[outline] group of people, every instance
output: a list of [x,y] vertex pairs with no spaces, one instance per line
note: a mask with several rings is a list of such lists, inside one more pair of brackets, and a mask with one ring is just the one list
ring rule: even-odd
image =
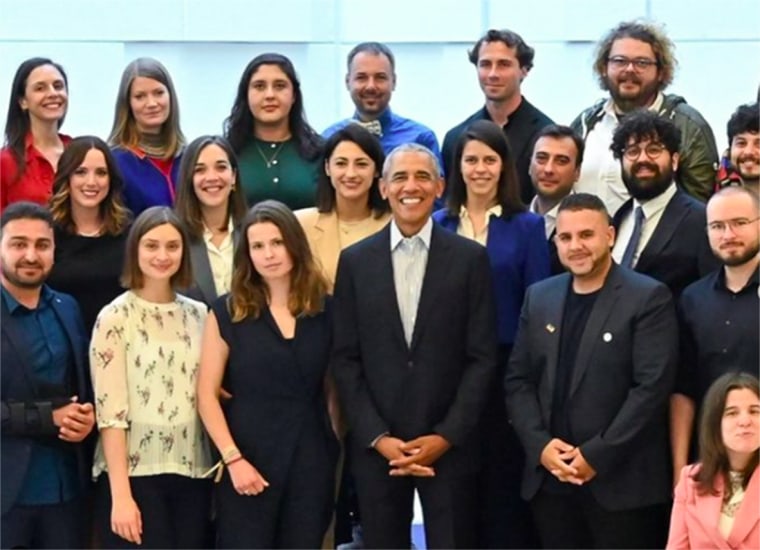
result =
[[245,66],[223,136],[204,135],[187,144],[179,125],[179,104],[169,73],[154,59],[137,58],[123,71],[109,140],[60,134],[68,100],[65,69],[48,58],[22,62],[14,79],[0,164],[2,293],[2,547],[325,548],[349,540],[373,548],[410,548],[414,492],[421,498],[427,546],[434,548],[755,548],[760,546],[758,459],[760,436],[758,267],[760,263],[760,111],[757,103],[740,106],[727,122],[728,148],[720,164],[712,130],[683,98],[662,93],[673,80],[673,45],[657,26],[633,20],[616,26],[599,42],[595,70],[609,97],[584,110],[570,126],[558,125],[524,98],[519,87],[533,65],[534,51],[513,31],[489,30],[469,52],[485,97],[485,107],[447,133],[440,148],[432,130],[390,110],[396,78],[392,51],[378,42],[359,43],[347,56],[346,84],[357,111],[319,134],[306,121],[300,84],[292,63],[281,54],[261,54]]

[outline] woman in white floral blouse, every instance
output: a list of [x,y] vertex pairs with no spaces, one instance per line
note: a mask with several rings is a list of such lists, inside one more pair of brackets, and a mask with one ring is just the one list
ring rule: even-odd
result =
[[211,482],[200,477],[210,466],[209,446],[197,413],[195,388],[200,356],[200,341],[207,310],[204,305],[176,293],[174,288],[185,287],[192,280],[187,240],[180,221],[168,206],[146,209],[136,220],[127,239],[122,284],[128,289],[100,312],[94,328],[90,351],[91,370],[96,399],[96,415],[100,436],[95,456],[93,474],[98,480],[98,503],[96,507],[96,519],[103,548],[151,547],[156,548],[202,548],[206,543]]

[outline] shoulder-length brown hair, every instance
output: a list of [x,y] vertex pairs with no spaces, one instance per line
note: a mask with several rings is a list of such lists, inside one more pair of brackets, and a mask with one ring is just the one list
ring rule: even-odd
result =
[[[719,377],[710,387],[705,397],[700,419],[699,434],[700,458],[701,467],[693,477],[697,484],[697,489],[700,494],[719,494],[714,485],[718,477],[724,478],[724,501],[730,500],[732,493],[729,478],[730,465],[722,433],[722,420],[728,395],[731,391],[739,389],[750,389],[756,396],[760,396],[758,378],[750,374],[742,372],[730,372]],[[752,457],[742,473],[743,477],[742,483],[745,490],[758,464],[760,450],[756,450]]]
[[124,203],[122,194],[123,190],[123,178],[109,148],[105,142],[96,136],[82,136],[74,139],[66,148],[60,158],[55,179],[53,185],[53,194],[50,200],[49,205],[54,221],[65,231],[72,234],[76,233],[76,224],[72,216],[70,179],[73,174],[81,165],[88,152],[94,149],[100,151],[104,156],[109,178],[109,190],[99,206],[99,212],[103,222],[103,229],[105,233],[113,236],[123,233],[129,225],[131,214]]
[[181,150],[185,143],[185,138],[180,128],[180,117],[178,100],[172,80],[166,68],[158,61],[152,58],[144,57],[133,60],[123,71],[115,104],[114,119],[108,142],[112,146],[131,148],[137,147],[140,139],[140,135],[130,103],[131,86],[135,78],[140,77],[150,78],[159,82],[167,88],[169,94],[170,104],[169,116],[162,126],[160,134],[161,142],[165,147],[167,158],[176,156]]
[[154,206],[143,211],[132,225],[126,243],[124,266],[121,278],[122,287],[132,290],[142,288],[144,284],[144,276],[139,266],[138,256],[139,242],[144,235],[155,227],[166,224],[173,226],[180,233],[182,244],[182,256],[179,269],[170,279],[171,288],[187,288],[192,285],[193,279],[187,233],[182,223],[175,212],[168,206]]
[[202,207],[196,194],[193,180],[194,176],[195,166],[202,151],[209,145],[216,145],[224,151],[234,176],[227,206],[227,218],[220,229],[226,229],[231,218],[233,226],[238,226],[242,220],[247,210],[245,197],[240,178],[240,173],[237,158],[228,140],[221,136],[205,135],[197,138],[190,143],[183,154],[179,172],[178,185],[178,190],[175,203],[175,210],[186,225],[190,237],[194,239],[201,239],[204,231],[202,213]]
[[525,211],[527,207],[522,203],[514,156],[502,129],[493,122],[486,120],[479,120],[474,122],[465,129],[456,145],[454,159],[451,172],[447,178],[448,198],[447,203],[449,214],[453,216],[459,216],[461,208],[467,201],[467,187],[462,174],[461,164],[464,148],[469,141],[480,141],[495,151],[500,158],[502,163],[500,176],[497,186],[496,201],[502,208],[502,217],[507,218],[514,214]]
[[279,229],[293,265],[290,275],[290,293],[288,305],[290,311],[294,316],[313,315],[323,310],[328,284],[312,255],[304,230],[293,213],[286,205],[274,200],[266,200],[258,203],[248,211],[241,225],[241,237],[236,247],[230,293],[228,304],[233,322],[239,322],[249,317],[257,318],[268,303],[270,295],[268,286],[252,264],[249,253],[248,229],[253,225],[259,223],[272,223]]
[[317,183],[316,206],[319,212],[324,213],[332,212],[336,207],[336,191],[326,170],[333,154],[338,145],[343,142],[351,142],[360,148],[375,164],[375,174],[369,192],[367,200],[374,217],[379,219],[390,210],[389,204],[382,196],[379,190],[380,174],[384,163],[385,157],[382,147],[378,139],[367,130],[358,124],[352,123],[334,133],[326,142],[324,147],[323,164]]

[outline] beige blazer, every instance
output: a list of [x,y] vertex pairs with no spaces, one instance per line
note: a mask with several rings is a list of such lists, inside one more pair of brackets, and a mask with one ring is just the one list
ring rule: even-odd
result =
[[387,213],[379,218],[372,217],[365,222],[361,232],[354,232],[349,236],[341,238],[337,213],[333,211],[328,213],[321,213],[315,208],[308,208],[295,211],[296,216],[304,229],[312,252],[322,268],[324,274],[330,285],[330,294],[334,285],[340,251],[350,245],[374,234],[384,227],[391,220],[391,214]]

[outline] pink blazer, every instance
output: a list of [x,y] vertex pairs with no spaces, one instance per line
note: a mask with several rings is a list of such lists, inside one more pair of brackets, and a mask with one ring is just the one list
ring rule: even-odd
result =
[[699,469],[697,465],[683,467],[675,493],[667,549],[712,549],[733,550],[737,549],[756,550],[760,549],[760,475],[756,469],[749,482],[741,505],[737,513],[730,535],[727,539],[722,536],[718,527],[722,503],[723,482],[720,478],[717,483],[718,495],[698,495],[696,484],[690,477]]

